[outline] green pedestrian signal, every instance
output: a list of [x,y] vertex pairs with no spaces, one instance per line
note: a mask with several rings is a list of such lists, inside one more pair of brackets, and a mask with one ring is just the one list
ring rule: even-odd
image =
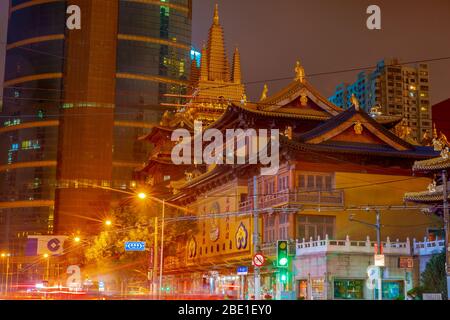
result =
[[288,278],[288,276],[286,271],[281,271],[280,275],[280,279],[282,283],[286,283]]
[[287,268],[288,266],[288,242],[285,240],[278,240],[277,245],[277,266]]

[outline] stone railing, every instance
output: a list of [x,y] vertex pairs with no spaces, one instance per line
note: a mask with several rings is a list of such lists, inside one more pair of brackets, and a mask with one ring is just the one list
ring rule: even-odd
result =
[[[351,241],[348,235],[345,240],[330,240],[327,235],[323,240],[319,237],[316,241],[311,238],[309,242],[304,240],[296,242],[296,255],[299,256],[317,253],[332,252],[355,253],[363,253],[374,254],[375,252],[376,241],[372,241],[367,237],[366,241]],[[411,248],[409,239],[404,242],[394,241],[396,242],[391,242],[389,238],[382,242],[383,254],[390,254],[411,255]]]
[[[274,206],[285,204],[326,205],[336,205],[340,206],[344,205],[344,193],[342,190],[324,191],[306,191],[296,189],[292,191],[283,191],[273,194],[260,196],[258,199],[258,208],[263,209],[270,208]],[[250,199],[240,203],[239,207],[241,211],[249,211],[253,209],[253,200],[250,195]]]
[[417,242],[416,239],[413,239],[413,251],[415,255],[429,255],[441,253],[444,249],[445,245],[445,240],[443,239],[440,240],[438,239],[434,241],[428,241],[425,237],[423,242]]

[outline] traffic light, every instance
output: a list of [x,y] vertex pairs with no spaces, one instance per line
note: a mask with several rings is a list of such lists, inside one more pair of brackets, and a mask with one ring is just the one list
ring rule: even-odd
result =
[[280,273],[280,279],[281,283],[287,283],[288,277],[288,272],[284,270],[281,270]]
[[278,240],[277,245],[277,266],[287,268],[288,266],[288,242],[285,240]]

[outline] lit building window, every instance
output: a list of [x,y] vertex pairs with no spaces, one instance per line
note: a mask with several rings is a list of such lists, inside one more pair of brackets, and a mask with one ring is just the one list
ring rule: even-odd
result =
[[40,145],[38,140],[24,140],[26,141],[22,141],[22,145],[21,146],[22,150],[40,149]]

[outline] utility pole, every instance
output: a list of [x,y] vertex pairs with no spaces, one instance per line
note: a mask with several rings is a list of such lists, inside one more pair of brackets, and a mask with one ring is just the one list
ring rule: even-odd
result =
[[165,215],[165,200],[162,200],[162,213],[161,230],[161,234],[160,253],[160,260],[159,279],[159,286],[158,299],[160,299],[161,295],[162,285],[163,265],[163,257],[164,251],[163,253],[164,247],[163,248],[164,239],[164,235]]
[[[259,240],[259,213],[258,206],[257,183],[257,178],[255,175],[253,178],[253,207],[254,211],[253,220],[253,234],[254,250],[254,254],[258,253],[260,249]],[[254,265],[254,292],[255,300],[260,300],[260,267]]]
[[[376,254],[378,255],[382,254],[381,247],[381,219],[380,210],[376,208],[376,223],[374,224],[368,223],[364,221],[357,220],[350,216],[349,219],[351,221],[357,222],[365,225],[373,227],[376,229],[377,245],[377,250]],[[378,300],[382,300],[382,270],[383,272],[382,267],[379,267],[379,276],[377,280],[378,294]]]
[[6,269],[6,274],[5,289],[5,293],[7,296],[8,292],[8,288],[9,274],[9,270],[10,256],[9,252],[6,256],[6,262],[7,260]]
[[157,244],[158,240],[158,217],[154,217],[154,241],[153,246],[154,244],[153,253],[153,261],[152,280],[152,289],[153,299],[156,295],[156,290],[157,288],[156,283],[157,265],[156,261],[157,257],[158,248]]
[[445,266],[446,270],[447,286],[447,299],[450,300],[450,259],[449,234],[450,228],[448,198],[448,175],[447,170],[442,170],[443,193],[443,213],[444,223],[445,241],[446,261]]

